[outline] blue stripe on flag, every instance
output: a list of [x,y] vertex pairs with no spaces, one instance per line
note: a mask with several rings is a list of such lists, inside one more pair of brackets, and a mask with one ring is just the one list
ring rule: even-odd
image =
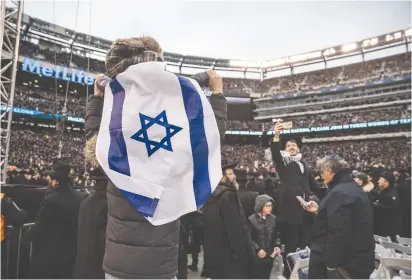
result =
[[114,171],[125,175],[130,176],[130,168],[129,166],[127,150],[122,130],[122,114],[123,106],[125,98],[125,92],[123,88],[117,80],[114,79],[110,81],[110,85],[113,95],[113,104],[111,113],[111,117],[109,126],[110,138],[110,143],[108,155],[108,161],[110,169]]
[[[109,127],[110,135],[110,144],[108,156],[108,160],[110,169],[119,173],[130,176],[130,168],[128,158],[127,149],[122,131],[122,113],[125,97],[125,90],[115,78],[109,83],[113,94],[113,103]],[[124,196],[141,215],[145,217],[153,217],[155,211],[157,207],[159,199],[146,197],[138,194],[119,189]]]
[[189,123],[190,139],[192,151],[194,170],[193,184],[196,203],[197,207],[203,205],[211,194],[211,185],[209,176],[208,155],[209,153],[207,139],[205,134],[203,108],[201,99],[197,90],[189,80],[185,77],[177,76],[181,87],[184,104],[186,113]]
[[123,194],[137,211],[143,216],[147,218],[149,217],[153,217],[159,201],[159,199],[155,198],[151,198],[147,197],[120,189],[120,190]]

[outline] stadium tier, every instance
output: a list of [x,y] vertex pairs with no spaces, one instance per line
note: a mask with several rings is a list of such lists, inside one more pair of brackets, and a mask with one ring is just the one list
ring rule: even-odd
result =
[[[406,168],[410,166],[411,82],[411,59],[410,44],[411,28],[348,44],[280,59],[252,63],[238,60],[208,58],[165,53],[164,57],[168,64],[167,70],[185,75],[212,68],[218,70],[224,78],[224,94],[229,98],[229,114],[224,151],[242,164],[250,167],[271,164],[265,160],[263,150],[272,136],[273,119],[281,118],[285,121],[292,121],[293,127],[282,132],[304,136],[305,147],[304,153],[308,155],[311,165],[318,158],[332,151],[350,154],[349,162],[356,168],[367,168],[376,162],[385,162],[390,168]],[[105,72],[104,57],[112,41],[83,34],[24,15],[23,22],[23,34],[20,46],[19,68],[17,77],[13,113],[14,111],[9,163],[18,166],[30,166],[49,167],[52,158],[57,155],[58,145],[62,145],[62,155],[69,155],[78,172],[84,169],[83,147],[84,143],[83,126],[87,96],[91,94],[95,75]],[[360,62],[329,67],[327,63],[355,56],[361,57]],[[325,69],[304,72],[295,70],[310,64],[320,64]],[[369,60],[364,56],[372,52],[383,52],[380,58]],[[398,54],[385,55],[385,49],[397,48]],[[402,153],[395,151],[398,146],[406,147]]]

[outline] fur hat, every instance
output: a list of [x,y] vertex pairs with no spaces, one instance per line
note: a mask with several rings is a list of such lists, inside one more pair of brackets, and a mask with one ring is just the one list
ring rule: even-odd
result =
[[137,37],[139,38],[122,39],[118,39],[114,42],[106,56],[106,75],[111,78],[113,78],[120,73],[124,72],[129,66],[137,64],[144,62],[155,61],[163,61],[163,51],[159,44],[156,40],[151,37]]

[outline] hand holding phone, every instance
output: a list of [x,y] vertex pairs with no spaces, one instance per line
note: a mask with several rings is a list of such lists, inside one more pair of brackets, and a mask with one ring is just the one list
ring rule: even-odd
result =
[[306,207],[310,204],[304,200],[301,196],[296,196],[296,197],[302,205],[304,207]]

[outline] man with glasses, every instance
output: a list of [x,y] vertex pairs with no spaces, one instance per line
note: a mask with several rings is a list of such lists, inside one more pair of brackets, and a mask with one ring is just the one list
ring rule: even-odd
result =
[[251,251],[251,240],[244,212],[238,196],[238,187],[234,170],[237,164],[231,164],[227,161],[223,159],[222,164],[223,176],[219,184],[203,207],[204,227],[204,269],[201,276],[214,279],[245,279],[249,278],[249,274]]
[[312,240],[310,245],[311,251],[309,267],[309,279],[369,279],[370,275],[374,269],[374,254],[375,246],[373,232],[373,223],[372,212],[367,194],[359,187],[350,174],[347,162],[335,155],[324,158],[318,161],[318,167],[329,189],[328,193],[321,201],[319,205],[313,200],[302,205],[305,210],[316,215],[312,229]]

